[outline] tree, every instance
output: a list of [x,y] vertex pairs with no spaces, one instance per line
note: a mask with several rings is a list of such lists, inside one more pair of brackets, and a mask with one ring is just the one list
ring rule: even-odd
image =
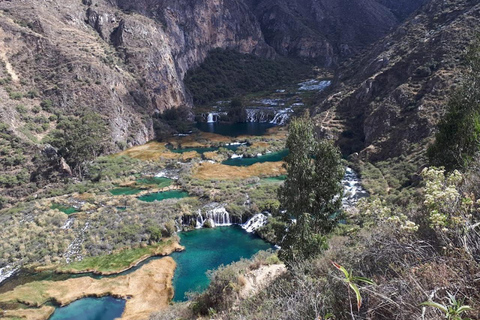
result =
[[84,170],[84,162],[92,160],[99,156],[104,151],[108,144],[108,132],[106,124],[102,118],[98,114],[91,112],[85,112],[79,118],[73,117],[63,120],[58,124],[57,128],[48,135],[46,141],[58,149],[58,152],[72,168],[74,172],[81,178]]
[[307,117],[293,119],[289,127],[289,134],[286,145],[289,150],[289,154],[286,158],[287,177],[285,183],[279,190],[279,200],[285,211],[284,218],[296,221],[289,229],[282,243],[282,250],[279,255],[287,262],[310,257],[318,253],[321,248],[325,247],[325,237],[334,227],[340,217],[341,197],[343,189],[341,182],[344,175],[344,169],[339,151],[330,141],[316,141],[314,134],[314,126],[311,120]]
[[247,118],[247,113],[245,108],[241,99],[237,98],[233,98],[231,102],[229,107],[228,114],[228,121],[236,123],[245,122]]
[[449,171],[456,169],[465,169],[471,162],[474,156],[480,149],[480,45],[477,40],[477,43],[471,46],[466,57],[468,71],[462,85],[453,93],[448,102],[446,116],[438,123],[438,132],[436,135],[435,143],[429,147],[427,154],[432,165],[439,166],[443,166]]

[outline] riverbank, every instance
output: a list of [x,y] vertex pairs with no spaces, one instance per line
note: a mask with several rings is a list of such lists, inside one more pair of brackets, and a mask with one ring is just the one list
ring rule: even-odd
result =
[[125,309],[120,320],[132,320],[148,318],[151,313],[167,308],[173,296],[172,280],[176,264],[170,256],[160,259],[151,261],[132,273],[112,278],[94,279],[90,277],[73,278],[63,281],[43,281],[31,283],[17,287],[13,290],[0,295],[0,303],[20,303],[32,307],[29,309],[9,310],[7,314],[9,318],[24,318],[28,320],[47,320],[51,314],[51,307],[45,306],[49,301],[53,301],[61,306],[67,305],[74,301],[86,297],[97,297],[110,296],[127,299]]
[[183,251],[185,248],[176,241],[170,238],[162,241],[159,245],[125,250],[107,255],[96,257],[88,257],[81,261],[58,267],[54,270],[58,273],[76,274],[91,273],[98,275],[112,275],[121,273],[130,269],[138,265],[149,258],[156,256],[167,256],[174,252]]

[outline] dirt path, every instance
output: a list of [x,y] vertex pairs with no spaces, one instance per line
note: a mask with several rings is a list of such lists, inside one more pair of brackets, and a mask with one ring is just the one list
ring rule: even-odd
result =
[[3,29],[0,28],[0,58],[5,64],[6,69],[9,74],[14,82],[18,82],[19,78],[9,61],[7,55],[7,45],[6,45],[4,40],[5,36]]

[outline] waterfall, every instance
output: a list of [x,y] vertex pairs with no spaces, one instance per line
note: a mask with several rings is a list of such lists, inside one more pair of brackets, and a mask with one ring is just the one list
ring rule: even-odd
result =
[[273,119],[275,115],[275,111],[271,108],[250,108],[246,109],[246,111],[247,116],[246,118],[246,122],[252,122],[265,123],[270,122],[272,118]]
[[354,170],[347,166],[344,179],[342,179],[342,184],[344,188],[344,194],[342,200],[342,204],[345,209],[352,207],[357,203],[360,198],[367,197],[368,193],[361,185],[361,181],[358,175]]
[[214,119],[214,115],[213,113],[209,113],[208,116],[207,121],[208,123],[212,123],[216,121]]
[[184,216],[182,219],[182,224],[188,226],[195,226],[195,228],[200,228],[204,227],[207,221],[210,227],[221,226],[229,226],[233,224],[232,219],[227,211],[224,206],[217,203],[212,203],[205,206],[197,211],[196,215],[192,216]]
[[196,227],[197,229],[202,228],[205,222],[205,221],[202,215],[200,210],[199,209],[197,214],[196,221]]
[[266,215],[260,213],[255,215],[242,225],[242,227],[246,232],[251,233],[257,230],[261,227],[265,225],[266,225],[268,219]]
[[300,86],[299,90],[302,91],[322,91],[326,89],[327,87],[331,85],[331,81],[327,80],[322,81],[314,80],[310,80],[297,84]]
[[232,225],[229,214],[224,207],[218,207],[213,209],[206,212],[206,218],[211,220],[209,222],[213,222],[212,227],[217,226],[228,226]]
[[284,109],[280,110],[275,114],[275,115],[273,119],[270,122],[270,123],[280,125],[285,125],[288,120],[293,113],[293,109],[289,108]]

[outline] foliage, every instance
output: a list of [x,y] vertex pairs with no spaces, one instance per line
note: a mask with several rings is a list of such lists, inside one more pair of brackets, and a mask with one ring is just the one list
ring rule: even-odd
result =
[[59,153],[73,169],[75,173],[82,177],[84,169],[85,162],[90,161],[96,158],[105,151],[108,145],[108,131],[105,122],[98,114],[86,111],[78,117],[70,117],[62,120],[57,124],[57,129],[51,132],[45,140],[58,149]]
[[175,132],[182,133],[187,133],[191,130],[192,126],[191,115],[190,109],[186,106],[179,106],[166,109],[161,113],[154,115],[153,120],[153,126],[157,140],[161,141],[162,140],[171,137],[171,133]]
[[448,305],[444,305],[436,302],[430,301],[424,302],[420,305],[427,306],[436,308],[440,310],[444,313],[447,320],[471,320],[463,317],[462,319],[461,314],[468,311],[473,309],[469,305],[464,305],[462,300],[457,300],[454,295],[448,293]]
[[305,117],[292,120],[289,129],[289,134],[286,145],[290,152],[286,159],[287,176],[284,185],[280,187],[278,194],[282,209],[286,209],[285,219],[292,217],[297,220],[290,228],[282,245],[281,258],[290,261],[306,258],[318,252],[319,248],[323,247],[324,239],[323,235],[331,231],[340,217],[341,198],[343,189],[341,182],[344,175],[344,171],[339,151],[328,141],[317,141],[314,136],[313,123]]
[[228,112],[227,117],[228,121],[235,123],[244,122],[246,121],[247,115],[246,110],[244,106],[242,101],[238,98],[236,98],[231,101]]
[[[375,283],[370,279],[364,277],[354,276],[353,276],[352,272],[347,271],[344,267],[332,261],[333,266],[344,273],[345,278],[342,280],[347,284],[349,292],[349,299],[350,297],[350,288],[354,291],[356,296],[358,312],[359,311],[362,304],[362,298],[360,292],[360,290],[355,282],[363,282],[372,285]],[[354,319],[353,311],[351,309],[352,317]]]
[[261,91],[273,88],[277,86],[296,81],[303,77],[307,73],[308,67],[299,63],[284,59],[275,60],[271,60],[248,54],[242,54],[232,50],[214,49],[209,54],[202,64],[199,67],[188,72],[185,78],[185,84],[192,94],[195,105],[204,105],[217,100],[241,95],[248,93]]
[[469,70],[461,86],[453,93],[448,102],[446,116],[439,122],[435,143],[429,147],[428,154],[431,164],[438,166],[443,166],[449,171],[456,169],[466,169],[473,157],[480,149],[480,42],[478,41],[470,47],[466,59]]

